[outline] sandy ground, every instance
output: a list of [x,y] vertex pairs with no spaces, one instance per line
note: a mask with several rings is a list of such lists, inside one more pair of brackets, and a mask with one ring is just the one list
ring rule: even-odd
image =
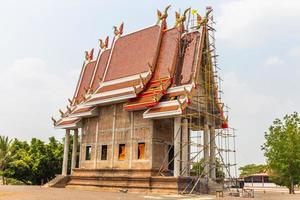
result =
[[[131,199],[134,200],[146,199],[153,200],[167,199],[165,200],[205,200],[216,199],[231,200],[248,199],[250,198],[235,197],[231,197],[227,196],[222,198],[218,198],[212,195],[195,195],[191,196],[185,195],[186,196],[178,195],[164,195],[154,194],[130,193],[105,192],[101,191],[81,189],[69,188],[48,188],[36,186],[0,186],[0,200],[66,200],[70,199],[73,200],[127,200]],[[263,189],[255,189],[255,198],[250,199],[275,200],[300,200],[300,193],[293,195],[289,195],[286,189],[277,188],[273,189]]]

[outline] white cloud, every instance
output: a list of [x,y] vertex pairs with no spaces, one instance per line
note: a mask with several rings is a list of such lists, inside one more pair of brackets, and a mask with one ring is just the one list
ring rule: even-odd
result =
[[294,47],[289,50],[288,55],[292,57],[299,58],[300,58],[300,46],[298,47]]
[[280,65],[284,64],[284,61],[278,57],[276,56],[272,56],[268,57],[265,61],[264,65],[268,67],[276,66],[280,66]]
[[235,45],[244,47],[245,46],[258,46],[264,44],[265,40],[269,40],[273,38],[281,39],[286,38],[290,38],[294,36],[299,38],[300,28],[297,24],[300,17],[300,1],[296,0],[283,1],[281,0],[236,0],[231,2],[226,3],[221,6],[220,14],[217,18],[218,31],[217,35],[218,39],[221,39]]

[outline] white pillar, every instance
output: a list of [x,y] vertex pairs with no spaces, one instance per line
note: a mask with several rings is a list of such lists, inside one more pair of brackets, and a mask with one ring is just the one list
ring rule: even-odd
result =
[[203,145],[204,150],[203,148],[204,156],[204,174],[205,176],[209,176],[209,128],[207,124],[204,124],[203,140],[204,146]]
[[184,176],[188,176],[189,174],[189,167],[190,169],[189,160],[189,134],[188,119],[184,118],[182,121],[182,143],[181,141],[182,147],[182,175]]
[[74,132],[73,140],[72,153],[71,169],[71,173],[73,173],[73,169],[76,168],[77,153],[78,139],[78,129],[75,129]]
[[68,129],[66,129],[65,137],[64,150],[63,162],[62,169],[62,175],[66,176],[67,175],[68,163],[68,153],[70,141],[70,130]]
[[210,129],[210,178],[214,180],[216,179],[216,151],[215,134],[215,128],[213,125]]
[[181,118],[179,117],[175,118],[174,119],[174,177],[176,177],[180,176],[180,157],[181,151],[180,151],[181,129]]

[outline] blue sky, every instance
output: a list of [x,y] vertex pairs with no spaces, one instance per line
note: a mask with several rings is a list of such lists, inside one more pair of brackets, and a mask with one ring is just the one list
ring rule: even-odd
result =
[[35,137],[45,140],[51,136],[63,137],[63,132],[53,129],[50,119],[52,115],[58,116],[58,109],[66,106],[67,98],[72,97],[84,57],[84,51],[93,48],[98,49],[98,39],[108,35],[112,36],[112,26],[124,21],[126,33],[154,24],[156,20],[156,8],[162,9],[169,4],[173,4],[168,21],[170,25],[174,23],[174,11],[182,10],[190,6],[203,14],[207,5],[213,6],[217,25],[216,42],[223,83],[224,100],[230,106],[230,125],[238,129],[237,148],[237,154],[239,165],[250,163],[263,163],[265,159],[260,149],[264,139],[264,133],[275,118],[294,111],[300,111],[300,83],[300,70],[299,66],[300,56],[300,26],[298,25],[300,17],[300,1],[294,0],[285,1],[277,0],[224,0],[210,1],[206,0],[196,1],[161,1],[155,0],[147,1],[135,0],[131,1],[71,0],[60,1],[54,0],[31,0],[23,1],[12,0],[1,1],[0,14],[0,56],[0,92],[1,96],[0,113],[0,134],[28,140]]

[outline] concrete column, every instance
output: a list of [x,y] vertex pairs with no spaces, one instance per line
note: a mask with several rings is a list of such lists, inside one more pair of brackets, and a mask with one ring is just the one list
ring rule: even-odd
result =
[[175,118],[174,119],[174,177],[176,177],[180,176],[180,157],[181,151],[180,147],[181,135],[181,118],[179,117]]
[[62,169],[62,175],[66,176],[67,175],[68,163],[68,153],[70,142],[70,130],[68,129],[66,129],[65,137],[64,150],[63,162]]
[[189,143],[188,145],[189,139],[189,134],[188,119],[184,118],[182,121],[182,143],[181,141],[182,147],[182,175],[184,176],[188,176],[189,174],[189,167],[190,169],[189,162]]
[[71,169],[71,173],[73,173],[73,171],[72,171],[75,167],[76,169],[76,162],[77,154],[78,138],[78,129],[75,129],[74,132],[73,143],[72,150],[72,154]]
[[115,167],[114,166],[114,161],[115,157],[114,159],[115,149],[115,131],[116,115],[116,104],[114,104],[113,107],[113,113],[112,128],[112,136],[111,151],[111,168]]
[[210,178],[214,180],[216,179],[216,151],[215,134],[215,128],[213,125],[210,129]]
[[204,150],[203,148],[204,156],[204,170],[205,176],[209,176],[209,160],[210,162],[209,157],[209,128],[207,124],[204,125],[203,139],[203,143],[204,147],[203,145]]
[[[98,136],[99,126],[99,122],[98,120],[96,125],[95,140],[94,150],[95,148],[94,153],[94,167],[96,170],[97,166],[98,152]],[[99,120],[99,118],[97,119]]]
[[81,161],[82,157],[82,139],[84,134],[84,130],[85,129],[81,128],[80,140],[79,151],[79,168],[81,168],[81,164],[82,160]]
[[132,166],[133,152],[133,141],[134,125],[134,113],[132,112],[130,112],[130,150],[129,163],[129,167],[131,170]]

